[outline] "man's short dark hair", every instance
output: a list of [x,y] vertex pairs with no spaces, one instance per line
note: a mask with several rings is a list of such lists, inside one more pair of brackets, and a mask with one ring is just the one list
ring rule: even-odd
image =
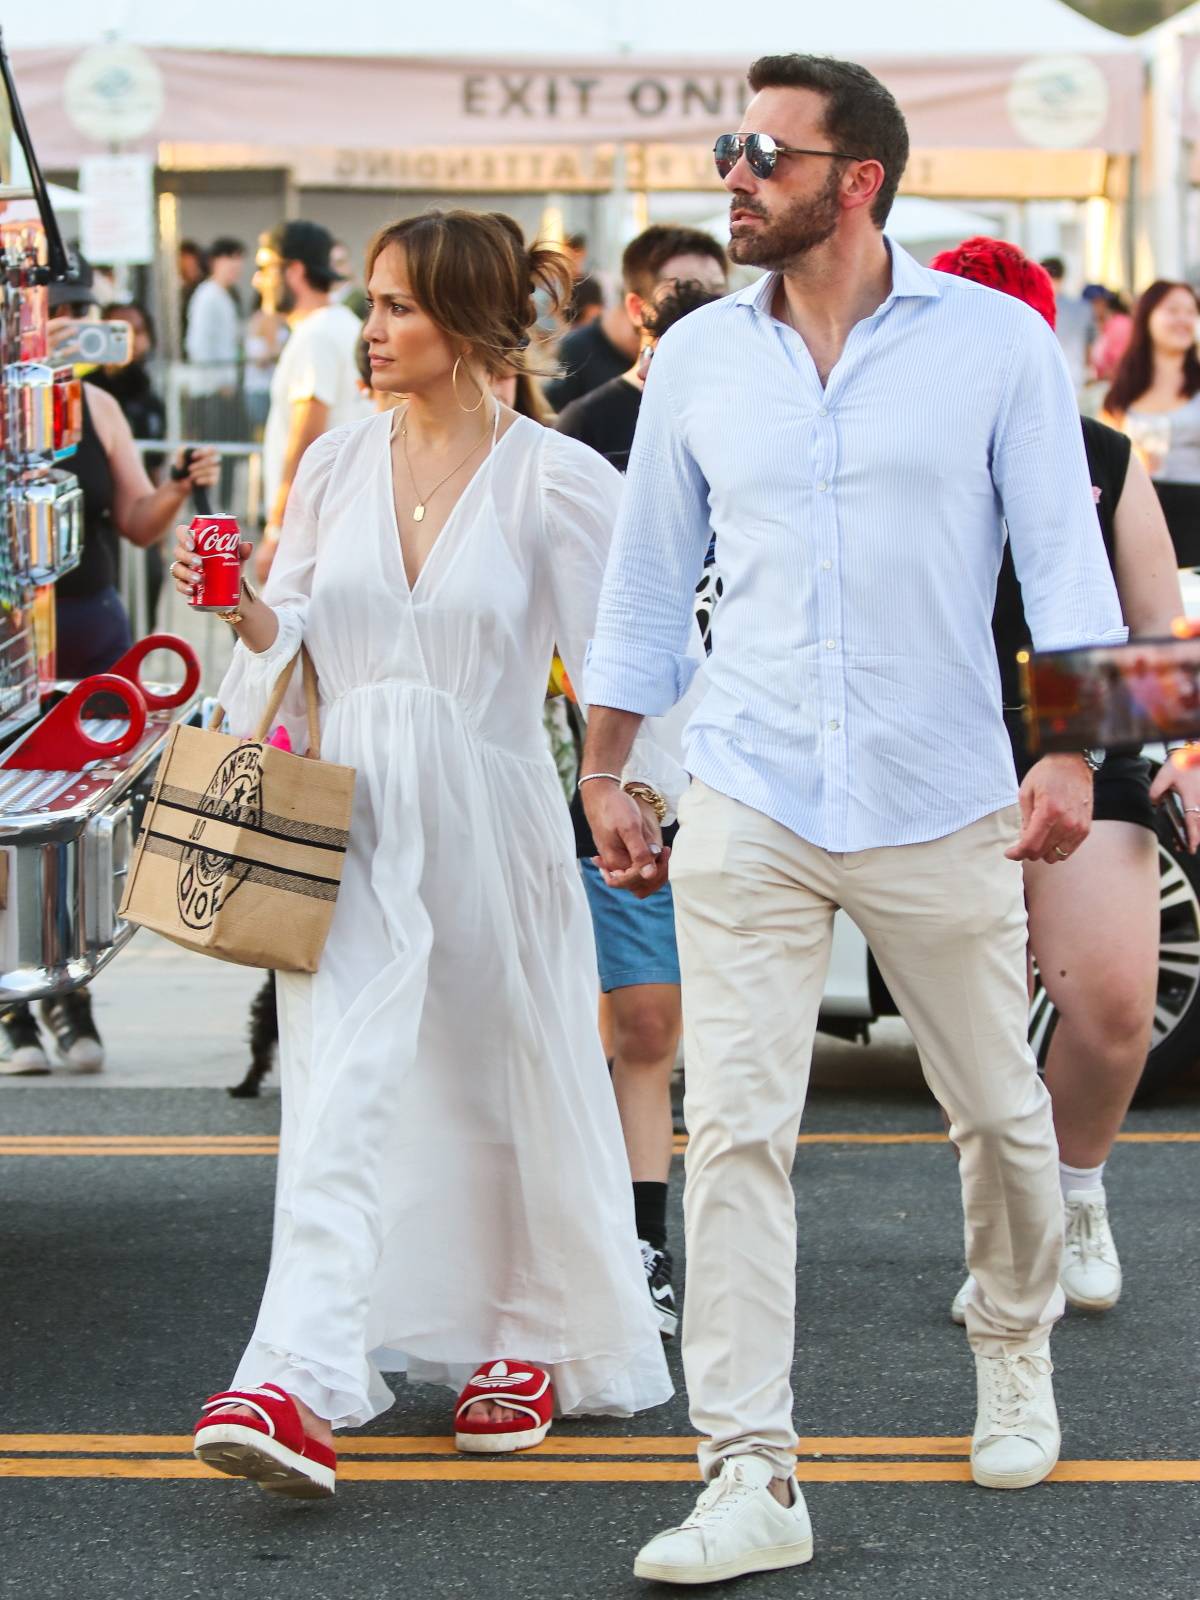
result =
[[859,64],[830,57],[795,54],[763,56],[752,64],[747,79],[753,92],[776,87],[808,89],[825,96],[824,131],[832,146],[862,158],[879,161],[884,170],[884,180],[871,208],[871,218],[881,229],[889,214],[908,159],[909,141],[905,119],[893,95],[872,73]]
[[1049,276],[1057,282],[1062,282],[1066,275],[1065,265],[1061,257],[1055,256],[1049,256],[1042,259],[1040,264]]
[[709,257],[727,273],[728,263],[724,249],[714,237],[699,229],[669,224],[655,224],[643,231],[625,249],[622,259],[622,276],[626,291],[648,296],[658,281],[663,266],[672,258],[682,255],[700,255]]
[[229,236],[221,236],[215,240],[208,252],[210,262],[220,258],[225,258],[246,255],[246,247],[241,241]]
[[643,329],[656,339],[661,338],[674,324],[693,311],[723,298],[699,283],[684,281],[675,284],[660,294],[648,308],[642,320]]

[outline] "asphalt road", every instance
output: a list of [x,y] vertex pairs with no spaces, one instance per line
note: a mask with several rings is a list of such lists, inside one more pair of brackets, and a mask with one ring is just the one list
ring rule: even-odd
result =
[[[129,1600],[244,1594],[269,1600],[398,1600],[461,1595],[547,1600],[666,1595],[630,1576],[633,1554],[647,1536],[684,1515],[696,1492],[683,1398],[635,1420],[559,1423],[541,1451],[508,1460],[464,1462],[449,1445],[449,1392],[400,1385],[396,1407],[344,1451],[337,1499],[313,1505],[286,1503],[206,1472],[186,1451],[199,1398],[227,1381],[252,1321],[267,1262],[277,1098],[235,1103],[217,1089],[123,1089],[32,1080],[0,1089],[0,1595]],[[966,1481],[965,1440],[974,1419],[973,1369],[963,1337],[946,1315],[962,1269],[955,1164],[938,1136],[938,1115],[909,1078],[895,1087],[814,1094],[795,1177],[801,1234],[795,1388],[803,1442],[799,1468],[815,1523],[817,1559],[802,1570],[741,1581],[739,1596],[886,1596],[888,1600],[1195,1599],[1200,1592],[1200,1411],[1196,1383],[1200,1293],[1195,1198],[1200,1167],[1200,1095],[1195,1090],[1131,1118],[1129,1132],[1156,1136],[1119,1145],[1109,1184],[1126,1273],[1126,1297],[1106,1318],[1070,1315],[1055,1337],[1056,1383],[1065,1436],[1060,1480],[1018,1495],[981,1491]]]

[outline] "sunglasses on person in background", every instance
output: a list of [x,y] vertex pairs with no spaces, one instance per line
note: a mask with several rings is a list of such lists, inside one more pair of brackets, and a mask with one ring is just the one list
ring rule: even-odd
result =
[[845,152],[825,149],[819,150],[784,146],[768,134],[752,133],[748,134],[726,134],[718,137],[713,148],[715,164],[720,177],[725,178],[734,168],[743,155],[755,176],[761,179],[769,179],[774,175],[779,157],[785,155],[808,155],[850,160],[865,159]]

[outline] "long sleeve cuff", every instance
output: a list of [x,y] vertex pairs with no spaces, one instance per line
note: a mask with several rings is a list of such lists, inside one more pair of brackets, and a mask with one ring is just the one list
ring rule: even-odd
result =
[[699,664],[697,659],[687,655],[679,655],[661,648],[624,642],[592,639],[586,651],[583,691],[585,703],[651,716],[661,716],[671,709],[688,689]]
[[[229,668],[218,692],[219,701],[226,710],[231,731],[239,737],[252,735],[266,708],[280,673],[299,649],[303,633],[303,618],[293,607],[275,607],[278,624],[276,639],[262,652],[252,652],[240,640],[235,647]],[[281,710],[280,720],[287,727],[295,748],[304,749],[307,742],[305,711],[300,675],[297,670]],[[295,744],[297,736],[303,741]]]
[[1121,645],[1127,643],[1129,638],[1129,630],[1125,625],[1108,628],[1098,633],[1090,633],[1086,636],[1068,633],[1043,639],[1034,639],[1034,649],[1038,652],[1085,649],[1103,646]]

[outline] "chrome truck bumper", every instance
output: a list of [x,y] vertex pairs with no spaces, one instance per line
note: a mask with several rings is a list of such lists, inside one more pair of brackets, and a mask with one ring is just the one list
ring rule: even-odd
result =
[[[176,722],[186,721],[199,700],[197,695],[174,710],[150,711],[141,740],[125,755],[90,762],[76,772],[0,769],[0,1001],[30,1000],[75,989],[99,972],[137,931],[118,914],[132,847],[169,731]],[[86,721],[84,730],[98,740],[112,741],[125,725],[121,722]]]

